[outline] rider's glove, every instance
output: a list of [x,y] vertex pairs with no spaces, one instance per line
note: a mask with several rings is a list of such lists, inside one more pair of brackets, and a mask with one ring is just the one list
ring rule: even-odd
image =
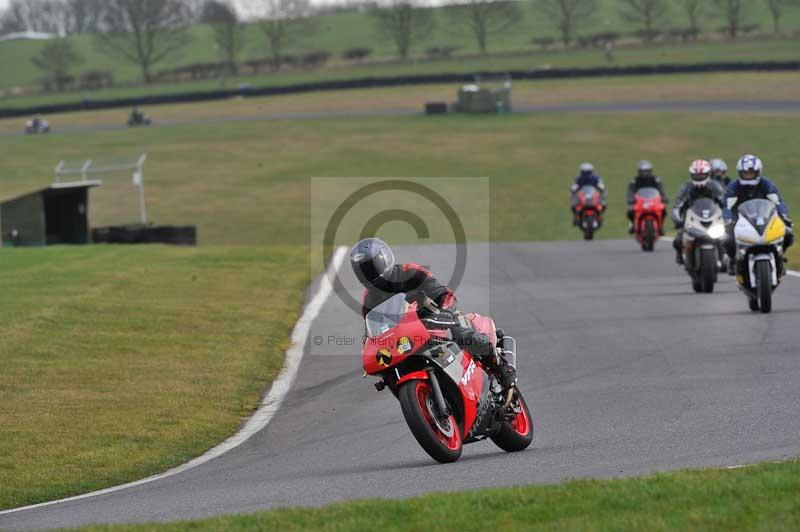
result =
[[437,313],[423,313],[420,317],[420,319],[427,329],[438,329],[445,330],[450,329],[459,323],[454,312],[447,310],[441,310]]

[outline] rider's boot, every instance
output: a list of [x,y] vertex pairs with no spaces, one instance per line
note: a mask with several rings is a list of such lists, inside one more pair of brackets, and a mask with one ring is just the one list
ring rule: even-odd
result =
[[496,362],[494,369],[495,375],[505,391],[517,386],[516,359],[516,340],[512,337],[505,335],[501,328],[496,331],[498,339]]
[[684,265],[684,260],[682,255],[682,251],[676,248],[675,253],[676,251],[676,256],[675,260],[678,265]]
[[628,224],[628,232],[629,234],[633,234],[634,233],[634,229],[633,222],[629,221]]

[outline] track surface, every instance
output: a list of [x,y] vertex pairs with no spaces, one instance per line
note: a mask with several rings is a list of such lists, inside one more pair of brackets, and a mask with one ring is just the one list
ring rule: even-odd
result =
[[[513,112],[520,113],[602,112],[749,112],[791,113],[800,112],[800,101],[766,101],[734,100],[730,101],[658,101],[623,103],[573,103],[554,105],[516,105]],[[294,113],[264,113],[246,117],[218,117],[190,120],[177,120],[157,122],[152,127],[186,125],[206,125],[230,122],[247,122],[310,119],[422,115],[420,111],[407,108],[395,109],[366,109],[362,111],[342,111]],[[51,124],[53,128],[51,135],[88,133],[129,129],[126,125],[118,123],[92,126],[72,126],[60,127],[56,124]],[[24,132],[0,132],[0,136],[25,136]],[[22,130],[25,122],[20,121]]]
[[[534,412],[536,437],[529,451],[506,455],[487,441],[467,446],[460,462],[445,466],[436,464],[419,448],[406,427],[397,402],[388,391],[378,393],[361,377],[358,348],[315,347],[311,339],[296,383],[283,407],[266,429],[235,450],[193,470],[154,483],[103,496],[0,517],[0,530],[73,526],[91,523],[162,521],[249,512],[280,506],[317,505],[352,498],[411,496],[428,492],[561,481],[573,477],[616,477],[694,466],[727,466],[800,455],[800,364],[798,360],[800,280],[787,277],[776,293],[772,315],[752,314],[729,276],[723,275],[714,295],[694,295],[687,276],[674,264],[670,243],[660,242],[655,253],[642,253],[631,240],[587,242],[492,244],[471,246],[468,273],[458,290],[461,308],[493,313],[499,325],[519,339],[521,386]],[[362,322],[333,295],[312,327],[311,338],[333,334],[361,338]],[[454,250],[446,246],[398,249],[399,260],[424,262],[448,278]],[[344,283],[356,292],[348,271]]]

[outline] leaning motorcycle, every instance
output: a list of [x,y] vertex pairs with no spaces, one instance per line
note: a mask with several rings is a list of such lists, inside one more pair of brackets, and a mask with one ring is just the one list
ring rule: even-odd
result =
[[699,198],[686,212],[683,230],[683,256],[685,268],[692,280],[692,285],[695,292],[712,293],[717,279],[718,272],[722,267],[721,257],[724,255],[721,251],[721,244],[725,236],[725,231],[721,208],[712,200],[708,198]]
[[[514,388],[505,393],[496,378],[477,360],[456,345],[448,331],[428,329],[417,315],[417,303],[406,303],[405,294],[400,292],[373,309],[365,316],[367,337],[363,349],[363,364],[365,375],[379,376],[380,380],[374,385],[378,391],[388,388],[398,398],[403,415],[412,433],[422,448],[434,459],[443,463],[454,462],[461,456],[463,445],[489,438],[500,448],[509,452],[521,451],[529,446],[533,437],[533,425],[530,412],[520,391]],[[497,347],[498,354],[509,360],[515,358],[516,341],[511,337],[502,335],[499,339],[492,319],[475,314],[459,317],[463,322],[490,337]]]
[[587,185],[580,188],[573,196],[573,203],[575,210],[578,225],[583,233],[585,240],[592,240],[595,232],[602,226],[602,214],[605,208],[600,191],[595,186]]
[[749,306],[752,311],[770,312],[772,307],[772,293],[777,287],[785,273],[783,254],[783,242],[786,231],[786,226],[778,214],[776,205],[767,199],[751,199],[741,204],[738,209],[738,219],[734,227],[734,235],[737,249],[736,258],[736,277],[739,287],[748,298]]
[[634,234],[643,251],[653,251],[655,243],[661,235],[664,216],[665,208],[660,192],[655,187],[644,187],[637,190],[634,195],[633,214]]

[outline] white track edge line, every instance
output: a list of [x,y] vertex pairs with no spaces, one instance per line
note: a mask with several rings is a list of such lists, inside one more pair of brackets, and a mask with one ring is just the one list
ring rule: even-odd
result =
[[286,358],[281,372],[272,384],[258,409],[237,433],[202,455],[165,472],[136,481],[84,494],[47,502],[1,511],[0,516],[103,495],[164,479],[186,471],[210,461],[230,451],[243,443],[266,426],[277,412],[293,384],[298,372],[312,323],[319,314],[323,305],[333,290],[329,275],[338,271],[349,251],[347,247],[337,247],[326,272],[322,275],[319,289],[305,308],[292,331],[291,344],[286,353]]
[[[796,277],[800,278],[800,271],[788,270],[787,268],[786,273],[789,276]],[[674,241],[674,237],[665,236],[661,238],[662,240],[671,242]]]

